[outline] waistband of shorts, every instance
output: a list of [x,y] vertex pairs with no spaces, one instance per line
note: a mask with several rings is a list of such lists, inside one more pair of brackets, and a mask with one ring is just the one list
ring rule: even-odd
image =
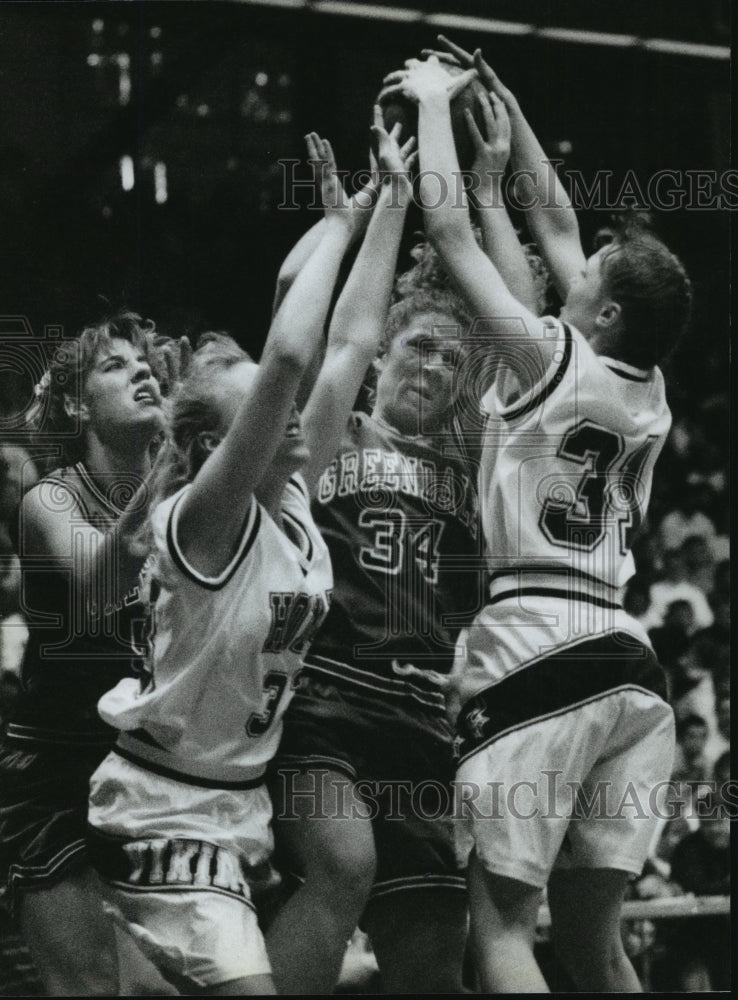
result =
[[61,747],[78,750],[111,748],[115,739],[115,731],[111,728],[91,730],[73,730],[16,721],[9,721],[6,726],[3,735],[3,743],[31,751],[35,747]]
[[[304,661],[304,676],[317,681],[327,681],[339,689],[362,692],[370,692],[383,700],[389,699],[404,703],[414,701],[426,709],[445,714],[444,676],[432,671],[425,671],[410,664],[398,663],[399,671],[408,670],[394,677],[367,671],[346,663],[311,653]],[[385,669],[392,670],[392,666],[384,663]]]
[[643,645],[638,639],[622,630],[614,630],[560,648],[523,665],[499,680],[482,689],[463,704],[457,718],[455,748],[458,762],[513,731],[564,713],[590,702],[624,690],[636,690],[666,702],[665,675],[651,648]]
[[592,575],[568,566],[556,567],[519,567],[496,571],[491,574],[489,586],[489,604],[496,604],[509,600],[517,601],[521,597],[546,597],[568,601],[581,601],[601,607],[616,610],[621,609],[620,588]]
[[179,767],[180,761],[171,752],[148,743],[139,735],[129,732],[120,732],[116,743],[112,748],[113,752],[139,767],[175,781],[204,788],[238,790],[245,790],[258,787],[263,784],[266,771],[266,765],[247,767],[231,768],[226,772],[208,768],[193,767],[193,761],[188,760],[185,767]]

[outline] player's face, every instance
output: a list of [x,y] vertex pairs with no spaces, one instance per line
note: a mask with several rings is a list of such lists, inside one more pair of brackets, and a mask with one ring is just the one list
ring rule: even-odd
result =
[[561,318],[575,326],[586,338],[594,332],[595,321],[606,299],[602,269],[604,258],[613,250],[609,245],[605,245],[588,259],[581,271],[571,282],[565,304],[561,311]]
[[[224,435],[232,422],[244,398],[252,391],[255,378],[259,367],[252,362],[241,362],[223,372],[219,385],[220,393],[221,431]],[[294,404],[285,426],[284,436],[272,463],[282,471],[291,472],[300,468],[308,461],[310,453],[301,429],[301,418],[297,408]]]
[[447,314],[417,314],[408,326],[394,337],[385,355],[375,363],[379,372],[374,413],[401,432],[411,435],[436,432],[447,423],[452,402],[454,376],[458,355],[458,340],[449,334],[449,327],[456,328],[455,320]]
[[122,432],[132,432],[148,436],[143,445],[163,427],[162,399],[158,383],[154,377],[143,349],[124,339],[113,338],[100,349],[86,378],[81,395],[83,423],[103,441],[111,440]]

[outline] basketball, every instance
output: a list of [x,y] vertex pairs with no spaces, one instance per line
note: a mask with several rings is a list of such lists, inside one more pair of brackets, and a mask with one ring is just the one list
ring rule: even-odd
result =
[[[467,108],[471,110],[475,120],[484,136],[485,126],[477,95],[486,95],[485,88],[479,80],[475,78],[451,101],[451,120],[459,164],[462,170],[470,170],[474,159],[474,149],[469,133],[464,113]],[[417,124],[418,120],[417,107],[413,101],[393,93],[384,98],[381,92],[377,99],[383,111],[385,126],[388,131],[399,121],[402,126],[401,143],[412,135],[417,136]],[[460,67],[444,64],[446,71],[455,77],[465,71]]]

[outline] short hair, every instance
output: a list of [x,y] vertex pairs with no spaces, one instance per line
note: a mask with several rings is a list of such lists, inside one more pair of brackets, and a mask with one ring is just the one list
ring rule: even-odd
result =
[[677,733],[677,737],[680,741],[690,728],[699,728],[707,731],[708,728],[706,720],[701,716],[695,713],[690,713],[679,720],[676,727]]
[[692,298],[691,284],[681,261],[653,234],[636,225],[623,230],[604,253],[602,267],[604,289],[621,308],[624,329],[621,343],[624,361],[638,367],[649,368],[662,362],[674,349],[689,323]]

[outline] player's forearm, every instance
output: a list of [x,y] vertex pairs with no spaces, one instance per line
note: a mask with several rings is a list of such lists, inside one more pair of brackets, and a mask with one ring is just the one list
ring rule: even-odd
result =
[[528,224],[535,238],[541,242],[548,234],[578,234],[578,222],[569,197],[556,172],[515,98],[509,98],[506,104],[512,128],[511,147],[511,162],[516,175],[516,188],[518,200],[525,207]]
[[321,242],[325,228],[325,219],[321,219],[302,236],[290,251],[281,266],[277,280],[272,311],[272,315],[274,316],[300,271]]
[[350,233],[347,226],[336,220],[325,221],[321,240],[299,272],[274,318],[267,343],[269,347],[305,369],[320,345],[330,304],[341,263],[350,243]]
[[440,243],[454,236],[461,238],[467,230],[471,233],[471,225],[468,208],[465,202],[460,203],[457,194],[460,172],[450,117],[450,103],[448,97],[440,95],[419,103],[418,142],[421,177],[420,190],[426,235],[434,242]]
[[501,178],[496,176],[489,179],[477,193],[478,217],[482,235],[482,241],[485,252],[498,270],[502,279],[515,298],[533,312],[537,312],[538,298],[534,279],[524,251],[504,203]]
[[371,360],[376,355],[384,329],[395,275],[396,265],[407,209],[411,195],[409,183],[393,174],[384,179],[380,188],[376,205],[362,244],[334,311],[329,336],[329,346],[348,344]]

